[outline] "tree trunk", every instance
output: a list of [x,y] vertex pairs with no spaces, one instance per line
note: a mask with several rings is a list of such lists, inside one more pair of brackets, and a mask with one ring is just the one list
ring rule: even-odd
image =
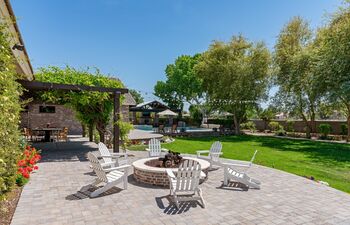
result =
[[314,107],[312,104],[310,111],[311,111],[310,120],[311,125],[310,123],[310,129],[311,133],[317,133],[315,119],[315,112]]
[[105,137],[106,129],[105,124],[104,124],[101,122],[97,122],[96,124],[96,128],[99,134],[100,138],[100,142],[105,143]]
[[100,142],[105,143],[105,132],[97,129],[100,137]]
[[84,124],[82,124],[82,137],[86,137],[87,133],[86,129],[86,125]]
[[89,128],[88,126],[89,130],[89,141],[91,142],[95,141],[93,140],[94,138],[93,139],[94,134],[93,136],[94,125],[93,124],[89,124]]
[[234,113],[233,120],[234,120],[235,132],[236,135],[240,135],[240,125],[236,115]]
[[349,143],[350,139],[350,112],[348,112],[347,122],[348,130],[347,140]]

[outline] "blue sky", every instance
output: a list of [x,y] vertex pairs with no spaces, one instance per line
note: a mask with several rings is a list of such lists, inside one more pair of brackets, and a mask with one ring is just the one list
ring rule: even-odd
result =
[[315,27],[325,22],[325,14],[332,12],[341,4],[340,0],[217,0],[72,0],[49,1],[45,0],[29,1],[25,0],[11,0],[12,5],[19,22],[20,28],[34,69],[50,65],[63,66],[67,64],[78,68],[91,67],[98,67],[103,73],[119,77],[128,87],[141,91],[147,100],[153,99],[152,92],[156,81],[165,79],[164,70],[167,64],[172,63],[176,57],[182,54],[193,54],[205,51],[213,40],[227,41],[232,36],[240,33],[252,40],[262,40],[272,49],[277,35],[284,24],[293,16],[301,16],[305,18]]

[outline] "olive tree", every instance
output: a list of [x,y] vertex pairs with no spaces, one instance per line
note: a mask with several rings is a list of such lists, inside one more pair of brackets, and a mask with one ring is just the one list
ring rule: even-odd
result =
[[335,14],[331,16],[328,24],[323,28],[319,30],[317,38],[319,43],[319,49],[317,53],[318,57],[317,70],[318,77],[317,79],[321,85],[326,91],[328,99],[335,104],[339,104],[347,116],[348,132],[348,140],[350,140],[350,10],[349,1],[346,1],[346,5],[338,10]]
[[202,86],[207,93],[211,103],[219,110],[227,111],[233,114],[233,120],[236,134],[240,134],[240,124],[246,118],[247,110],[255,106],[259,101],[267,98],[268,79],[270,59],[270,54],[264,43],[260,42],[254,43],[249,41],[241,35],[235,36],[227,43],[218,41],[214,41],[206,52],[204,52],[195,68],[196,74],[203,81]]
[[322,97],[322,92],[320,92],[315,77],[315,59],[314,55],[315,49],[314,37],[313,33],[309,27],[309,24],[300,17],[295,17],[284,26],[279,35],[275,47],[274,61],[275,69],[275,84],[280,88],[275,97],[281,108],[288,111],[292,114],[295,114],[303,120],[307,129],[306,130],[307,137],[310,137],[310,133],[315,131],[315,116],[317,111],[317,107]]

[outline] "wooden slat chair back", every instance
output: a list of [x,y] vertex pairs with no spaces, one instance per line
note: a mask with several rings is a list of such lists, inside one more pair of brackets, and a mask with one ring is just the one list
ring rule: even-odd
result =
[[171,169],[166,169],[167,174],[169,179],[170,187],[170,195],[173,196],[176,207],[179,209],[179,202],[186,201],[193,201],[193,200],[201,202],[203,208],[205,207],[205,203],[203,198],[201,189],[199,187],[199,182],[201,175],[201,166],[198,161],[192,160],[185,160],[179,167],[176,173],[176,177]]
[[181,192],[194,191],[198,189],[199,182],[200,180],[201,170],[201,166],[197,161],[193,160],[186,160],[179,166],[178,171],[176,175],[176,181],[177,179],[175,190]]
[[101,154],[103,162],[107,164],[112,164],[113,162],[112,157],[102,157],[104,156],[111,156],[111,154],[109,150],[105,144],[101,142],[97,144],[99,145],[98,146],[100,153]]
[[210,157],[212,161],[217,162],[219,161],[220,153],[221,155],[222,146],[221,142],[217,141],[213,143],[210,149],[209,156]]
[[149,142],[149,156],[152,157],[157,157],[161,155],[161,150],[162,152],[160,141],[156,139],[151,139]]
[[103,169],[98,159],[95,154],[94,154],[90,152],[88,154],[88,158],[90,162],[91,166],[96,174],[97,175],[97,179],[101,182],[108,182],[107,175],[106,177],[106,173]]

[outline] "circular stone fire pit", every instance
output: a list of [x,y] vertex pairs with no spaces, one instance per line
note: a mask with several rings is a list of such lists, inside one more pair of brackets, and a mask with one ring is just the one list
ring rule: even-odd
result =
[[[169,168],[159,167],[160,161],[159,163],[158,157],[150,157],[152,158],[147,158],[138,160],[132,163],[134,170],[134,171],[133,175],[136,180],[137,181],[143,183],[160,186],[169,186],[169,179],[166,172],[166,169],[171,169],[176,174],[178,168]],[[196,158],[190,157],[186,157],[186,155],[183,159],[183,160],[190,159],[195,160],[200,163],[202,171],[203,171],[203,176],[205,173],[207,177],[207,172],[209,168],[210,164],[208,161]],[[205,176],[202,177],[205,178]]]

